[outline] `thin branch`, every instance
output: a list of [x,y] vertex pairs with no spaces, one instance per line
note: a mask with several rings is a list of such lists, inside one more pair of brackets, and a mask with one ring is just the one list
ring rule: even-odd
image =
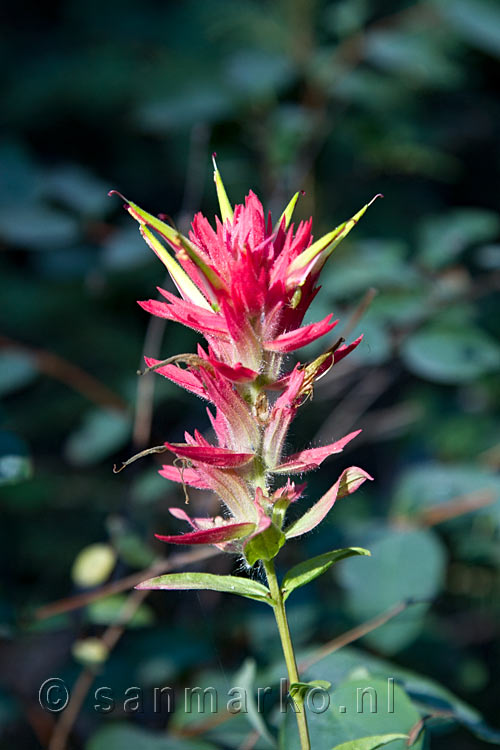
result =
[[81,608],[92,602],[105,597],[128,590],[145,580],[191,564],[197,563],[221,554],[217,549],[211,547],[204,549],[199,549],[170,556],[168,559],[162,558],[149,567],[138,572],[127,576],[117,581],[108,583],[97,589],[68,598],[65,598],[41,607],[35,612],[36,619],[41,620]]
[[329,416],[323,423],[314,439],[320,442],[325,439],[330,439],[333,434],[341,434],[349,429],[392,384],[399,374],[394,366],[391,370],[379,368],[366,373],[364,377],[352,387],[338,407],[331,412]]
[[445,503],[437,504],[423,510],[415,516],[398,518],[395,520],[408,526],[408,524],[422,526],[431,527],[443,522],[483,508],[492,504],[495,500],[495,495],[491,490],[483,489],[461,495]]
[[348,319],[346,324],[342,330],[342,334],[345,339],[348,339],[353,330],[355,329],[378,293],[377,289],[371,286],[365,293],[360,301]]
[[408,599],[394,605],[383,613],[349,630],[343,634],[331,640],[321,647],[313,654],[299,663],[299,669],[301,673],[322,659],[340,649],[365,636],[394,618],[410,607],[421,602],[414,599]]
[[78,366],[68,361],[59,355],[43,349],[32,347],[0,334],[0,348],[12,348],[26,353],[33,358],[39,371],[61,382],[100,407],[115,409],[121,412],[128,412],[128,406],[124,399],[94,377]]
[[[95,678],[99,668],[87,666],[82,670],[75,683],[71,692],[71,700],[56,724],[48,746],[48,750],[65,750],[69,736]],[[101,639],[109,654],[119,641],[125,630],[128,623],[132,618],[149,592],[142,590],[134,590],[129,596],[118,616],[116,623],[106,629]]]

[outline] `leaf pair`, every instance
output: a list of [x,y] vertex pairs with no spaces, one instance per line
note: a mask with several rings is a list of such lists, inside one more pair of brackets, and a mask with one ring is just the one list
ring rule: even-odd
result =
[[[182,573],[168,574],[150,579],[138,585],[139,589],[185,590],[211,590],[236,594],[251,599],[274,605],[269,589],[259,582],[238,576],[208,574],[208,573],[189,572]],[[292,591],[309,583],[325,572],[335,563],[352,556],[359,555],[370,555],[369,551],[362,548],[350,547],[331,551],[302,562],[290,569],[283,579],[282,588],[283,599],[286,600]]]

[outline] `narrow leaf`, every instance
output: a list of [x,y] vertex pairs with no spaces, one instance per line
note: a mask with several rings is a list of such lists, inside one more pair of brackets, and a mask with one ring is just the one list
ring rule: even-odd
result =
[[248,598],[271,604],[271,596],[269,590],[263,585],[253,580],[235,576],[192,572],[169,574],[156,577],[143,582],[136,587],[137,589],[160,590],[210,590],[236,594]]
[[377,735],[369,737],[366,737],[342,743],[331,749],[333,750],[375,750],[396,740],[404,739],[404,740],[408,739],[408,735],[404,734],[387,734],[383,735]]
[[331,551],[315,557],[300,563],[291,568],[286,574],[282,583],[282,591],[285,601],[293,590],[294,590],[307,584],[324,573],[335,563],[352,556],[361,555],[370,556],[370,552],[363,548],[350,547]]

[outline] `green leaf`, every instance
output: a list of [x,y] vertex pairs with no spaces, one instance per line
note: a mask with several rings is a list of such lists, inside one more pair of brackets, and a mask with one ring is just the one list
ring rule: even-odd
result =
[[403,734],[387,734],[385,735],[377,735],[349,741],[335,746],[332,750],[375,750],[396,740],[401,739],[407,739],[409,735]]
[[289,693],[292,698],[298,695],[304,698],[312,689],[316,688],[320,688],[326,691],[328,691],[332,686],[330,682],[325,680],[318,680],[320,679],[307,682],[296,682],[291,684],[289,689]]
[[[338,684],[332,694],[321,695],[312,693],[305,700],[312,748],[332,748],[332,742],[342,743],[362,741],[369,737],[399,734],[403,737],[394,740],[394,750],[407,750],[405,738],[420,718],[419,713],[404,690],[394,681],[383,680],[370,675],[360,679],[349,679]],[[293,711],[288,710],[281,729],[279,746],[281,750],[299,750],[300,744],[297,734],[296,721]],[[422,746],[422,735],[413,746],[415,750],[420,750]]]
[[491,742],[500,743],[500,733],[486,725],[479,712],[469,706],[447,689],[429,677],[403,668],[391,662],[369,654],[365,651],[351,647],[346,647],[339,651],[329,654],[307,669],[307,677],[326,674],[335,684],[350,678],[361,669],[368,672],[372,678],[386,681],[391,678],[406,691],[418,706],[420,710],[430,714],[437,710],[449,714],[452,720],[463,725],[475,735]]
[[324,573],[335,563],[352,556],[359,555],[369,556],[370,552],[367,549],[351,547],[332,551],[315,557],[300,563],[296,565],[287,572],[282,583],[282,591],[285,601],[292,591],[307,584]]
[[278,529],[272,522],[269,527],[263,531],[251,537],[244,545],[244,555],[251,568],[258,560],[263,560],[267,561],[271,560],[276,556],[286,540],[285,534]]
[[462,208],[425,219],[420,226],[418,258],[427,268],[437,269],[455,260],[470,244],[493,240],[500,230],[500,218],[497,213],[481,209],[471,208]]
[[430,600],[441,590],[445,573],[445,551],[438,537],[431,530],[395,531],[380,528],[376,539],[368,539],[372,554],[370,564],[366,564],[355,558],[339,569],[339,579],[345,588],[348,609],[358,622],[370,619],[396,604],[409,599],[420,600],[395,618],[366,636],[367,641],[386,654],[396,652],[415,639],[422,627],[424,616],[430,604]]
[[446,327],[435,325],[430,325],[418,331],[407,339],[402,346],[401,353],[404,361],[409,370],[420,377],[439,383],[457,384],[471,382],[482,375],[500,368],[500,346],[484,332],[471,326],[465,327]]
[[150,579],[139,584],[136,588],[141,589],[184,590],[211,590],[236,594],[252,599],[265,602],[271,605],[271,596],[269,590],[263,585],[250,579],[227,575],[217,575],[205,573],[188,572],[186,573],[167,574]]

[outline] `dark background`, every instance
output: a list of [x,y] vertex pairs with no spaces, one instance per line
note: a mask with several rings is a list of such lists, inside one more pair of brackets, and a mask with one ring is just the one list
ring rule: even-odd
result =
[[[280,572],[301,559],[343,545],[369,546],[373,558],[346,561],[290,600],[290,618],[299,650],[319,645],[411,597],[422,600],[354,645],[317,665],[314,675],[338,683],[360,674],[395,676],[435,730],[424,738],[431,748],[466,750],[483,746],[480,736],[497,742],[499,680],[500,501],[498,420],[500,350],[498,309],[500,220],[498,216],[500,7],[493,0],[363,1],[324,2],[320,0],[170,2],[74,0],[48,3],[19,2],[3,10],[0,204],[0,417],[1,548],[0,629],[0,748],[174,749],[267,747],[244,718],[207,722],[207,716],[155,714],[147,701],[143,712],[123,713],[123,691],[129,686],[231,685],[244,659],[253,658],[259,670],[254,685],[269,684],[283,669],[271,619],[256,603],[212,594],[157,594],[126,604],[129,588],[108,598],[90,596],[100,586],[145,569],[157,556],[179,554],[154,542],[153,532],[177,528],[166,508],[183,502],[182,491],[156,475],[160,461],[150,456],[116,476],[111,467],[140,449],[181,437],[184,428],[207,427],[202,405],[157,376],[136,377],[143,354],[164,357],[193,348],[196,338],[177,325],[150,321],[134,300],[152,298],[165,273],[110,190],[114,187],[153,213],[167,212],[184,231],[194,211],[216,212],[210,157],[214,150],[231,200],[238,203],[253,188],[276,216],[294,191],[305,189],[296,217],[314,216],[317,236],[353,214],[377,192],[384,193],[329,262],[311,320],[337,312],[350,338],[364,331],[364,344],[323,381],[291,431],[296,449],[333,440],[359,427],[363,435],[310,479],[308,498],[318,497],[348,464],[361,465],[376,479],[336,508],[319,531],[290,545],[279,557]],[[36,696],[41,682],[59,675],[73,688],[74,717],[53,731],[61,715],[40,710]],[[93,710],[92,691],[101,684],[114,686],[118,708],[107,717]],[[43,604],[89,592],[84,608],[39,610]],[[197,564],[198,569],[230,573],[234,560],[219,556]],[[413,722],[407,715],[391,731],[408,731]],[[270,710],[266,718],[274,733],[281,718]],[[445,696],[428,677],[453,691]],[[360,725],[359,735],[382,733]],[[211,500],[192,493],[201,508]],[[459,697],[484,715],[470,713]],[[331,745],[340,741],[332,724]]]

